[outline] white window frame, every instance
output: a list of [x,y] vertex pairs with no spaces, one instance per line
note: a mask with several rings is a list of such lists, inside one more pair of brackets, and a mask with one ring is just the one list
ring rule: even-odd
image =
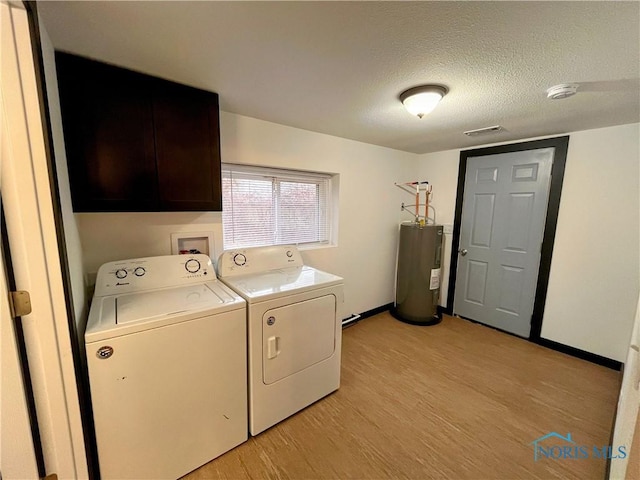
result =
[[[334,231],[334,198],[336,184],[334,180],[337,175],[329,173],[246,165],[242,164],[222,163],[222,181],[230,175],[234,175],[269,179],[272,183],[272,202],[275,217],[272,242],[267,243],[244,242],[237,240],[230,243],[226,240],[226,226],[233,217],[228,205],[225,205],[225,194],[223,188],[223,212],[222,216],[223,230],[223,246],[225,250],[239,248],[249,248],[255,246],[260,246],[284,244],[293,244],[302,249],[335,246]],[[318,214],[323,225],[318,228],[327,233],[318,241],[283,241],[277,237],[281,234],[277,226],[280,217],[279,188],[280,182],[291,182],[314,183],[325,192],[318,192],[319,198],[325,198],[325,206],[319,206]]]

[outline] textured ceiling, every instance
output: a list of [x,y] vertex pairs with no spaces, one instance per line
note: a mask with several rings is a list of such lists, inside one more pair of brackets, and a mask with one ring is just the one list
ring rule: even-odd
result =
[[[222,110],[268,121],[417,153],[436,151],[635,122],[640,121],[640,2],[627,2],[266,2],[38,2],[39,14],[56,48],[218,92]],[[420,120],[406,112],[397,97],[403,90],[424,83],[442,83],[451,90],[434,112]],[[546,88],[567,82],[580,83],[579,94],[563,100],[546,100]],[[467,138],[462,131],[501,124],[506,130],[491,136]]]

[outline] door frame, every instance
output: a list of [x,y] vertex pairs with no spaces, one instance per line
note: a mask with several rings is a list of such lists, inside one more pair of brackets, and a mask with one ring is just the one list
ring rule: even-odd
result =
[[[4,416],[9,411],[12,418],[14,429],[20,423],[27,428],[12,432],[11,444],[8,449],[5,445],[7,439],[3,431],[0,435],[0,456],[1,468],[6,474],[32,475],[42,478],[46,476],[45,463],[29,366],[21,317],[13,317],[9,311],[9,292],[17,291],[12,262],[2,200],[0,197],[0,293],[4,298],[0,299],[1,315],[6,316],[2,321],[0,329],[2,337],[1,341],[3,378],[0,382],[0,398],[5,399],[9,396],[17,395],[21,396],[22,402],[13,401],[8,408],[4,402],[0,415],[5,429]],[[17,464],[7,467],[4,454],[8,453],[13,459],[20,457]],[[12,389],[19,385],[21,391],[7,393],[7,388]],[[0,119],[0,129],[5,127]],[[14,468],[20,468],[19,473],[13,471]],[[8,349],[8,354],[3,350]],[[13,342],[13,347],[9,346]]]
[[[10,96],[14,110],[24,112],[25,122],[16,122],[21,152],[31,152],[26,166],[13,159],[3,166],[3,181],[2,200],[10,245],[19,247],[11,252],[18,288],[30,290],[34,311],[24,319],[26,353],[36,361],[30,364],[32,375],[32,388],[38,413],[39,431],[44,457],[44,474],[56,474],[64,478],[95,478],[90,469],[91,463],[86,445],[91,436],[87,420],[90,411],[83,400],[81,360],[76,332],[76,326],[54,157],[36,1],[1,0],[19,14],[20,42],[16,41],[17,69],[8,71],[7,76],[22,93],[22,108],[17,108],[18,96]],[[39,248],[29,250],[25,237]],[[22,218],[27,227],[16,220]]]
[[36,87],[39,101],[45,155],[48,171],[51,206],[58,250],[61,279],[67,316],[66,328],[61,320],[57,327],[70,337],[71,357],[76,383],[75,391],[68,396],[78,395],[77,397],[66,401],[77,402],[77,406],[82,430],[83,450],[76,455],[76,466],[78,473],[84,476],[86,470],[89,479],[99,478],[99,467],[87,368],[82,347],[78,342],[78,321],[75,312],[70,270],[64,228],[57,169],[55,159],[52,128],[50,117],[49,102],[46,85],[44,61],[41,42],[37,0],[22,0],[28,20]]
[[452,241],[447,303],[447,313],[452,314],[453,310],[457,272],[462,212],[464,196],[464,188],[467,164],[469,158],[553,147],[554,153],[544,231],[536,288],[529,340],[539,343],[547,291],[561,195],[569,140],[569,135],[538,140],[460,151],[458,181]]

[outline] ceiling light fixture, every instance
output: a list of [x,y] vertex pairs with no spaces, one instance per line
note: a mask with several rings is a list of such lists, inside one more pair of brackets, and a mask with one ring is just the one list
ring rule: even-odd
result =
[[424,85],[409,89],[400,94],[399,99],[410,113],[421,118],[425,115],[433,111],[440,101],[448,92],[447,87],[439,85]]
[[562,99],[575,95],[579,86],[578,84],[561,84],[550,87],[547,91],[547,98],[555,100]]

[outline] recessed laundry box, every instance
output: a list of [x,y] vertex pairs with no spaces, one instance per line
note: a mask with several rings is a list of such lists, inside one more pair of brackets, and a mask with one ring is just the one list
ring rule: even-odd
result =
[[274,246],[232,250],[222,253],[218,263],[219,278],[247,301],[249,377],[249,426],[251,434],[256,435],[339,388],[340,381],[341,333],[341,306],[343,302],[343,278],[304,265],[299,252],[295,246]]
[[134,259],[108,263],[99,268],[95,293],[85,335],[87,358],[101,478],[106,479],[176,479],[247,440],[248,436],[247,403],[246,320],[245,301],[217,280],[211,261],[206,255],[178,255]]

